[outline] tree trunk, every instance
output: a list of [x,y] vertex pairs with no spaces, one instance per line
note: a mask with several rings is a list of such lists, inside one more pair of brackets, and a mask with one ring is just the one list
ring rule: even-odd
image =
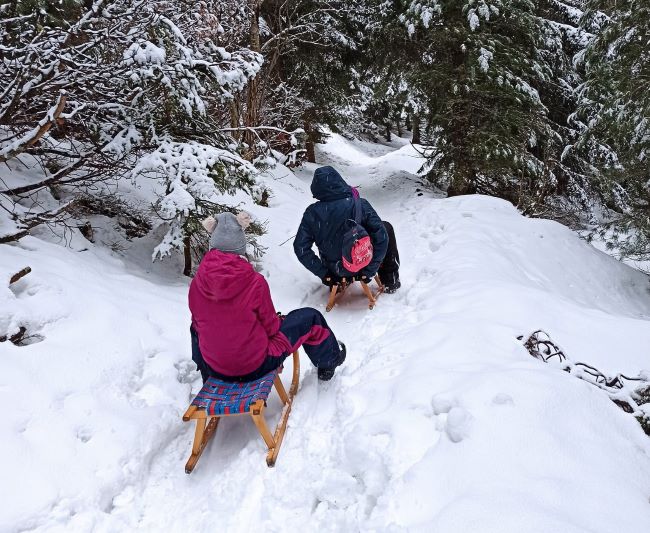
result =
[[[247,94],[247,104],[246,115],[244,121],[244,126],[249,127],[253,127],[258,126],[258,102],[259,104],[258,89],[259,85],[257,76],[249,80]],[[263,0],[248,0],[248,4],[251,11],[251,19],[249,35],[249,44],[252,51],[260,53],[261,51],[259,22],[260,14],[260,8]],[[254,133],[250,131],[246,131],[244,137],[244,141],[252,148],[256,141]]]
[[313,128],[311,122],[308,120],[304,120],[304,128],[306,136],[306,156],[307,162],[314,163],[316,162],[315,153],[315,137]]
[[413,113],[411,120],[411,125],[413,134],[412,141],[413,144],[421,144],[420,118],[418,113]]
[[183,275],[189,277],[191,276],[192,266],[191,248],[190,241],[190,236],[184,238],[183,242],[184,254],[184,266]]

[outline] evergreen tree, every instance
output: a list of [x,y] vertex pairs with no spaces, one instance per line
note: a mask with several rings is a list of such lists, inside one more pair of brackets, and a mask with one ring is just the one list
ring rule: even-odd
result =
[[539,203],[528,210],[528,214],[556,218],[575,224],[580,224],[589,218],[593,202],[593,188],[590,180],[594,170],[587,153],[579,146],[580,127],[573,120],[579,104],[578,88],[583,81],[574,63],[574,58],[586,48],[591,36],[580,28],[583,0],[539,0],[536,4],[535,14],[542,23],[544,48],[538,52],[550,68],[553,76],[541,78],[537,88],[542,102],[547,109],[547,118],[554,135],[549,140],[550,145],[546,152],[546,161],[555,176],[556,184],[550,196],[541,198],[544,203]]
[[427,101],[416,82],[420,69],[422,53],[422,43],[415,39],[410,38],[399,18],[403,10],[399,2],[373,2],[366,15],[366,20],[362,43],[363,53],[359,54],[357,69],[360,74],[356,83],[359,93],[360,107],[363,112],[361,131],[370,132],[375,137],[380,134],[390,141],[391,129],[402,135],[404,127],[413,130],[414,143],[419,143],[419,130],[420,118],[426,113]]
[[427,166],[429,179],[451,194],[482,193],[507,198],[526,212],[534,213],[554,195],[572,188],[583,190],[584,186],[563,160],[563,153],[568,141],[565,136],[562,112],[555,119],[544,97],[552,94],[551,88],[560,86],[564,94],[569,91],[572,83],[560,33],[542,17],[537,3],[530,0],[500,1],[466,0],[462,2],[430,0],[410,3],[401,18],[411,38],[421,43],[420,65],[415,69],[413,82],[428,99],[430,136]]
[[583,145],[590,150],[599,172],[594,179],[599,193],[605,205],[609,208],[613,218],[603,223],[603,234],[611,245],[617,247],[622,254],[647,258],[650,254],[650,96],[648,81],[650,77],[650,5],[647,1],[631,0],[591,0],[582,21],[585,28],[596,34],[583,56],[586,80],[582,93],[583,100],[580,116],[584,128]]
[[361,43],[369,9],[365,1],[319,0],[299,0],[290,3],[265,0],[262,13],[269,30],[261,49],[269,59],[269,78],[275,92],[269,91],[268,111],[281,108],[283,102],[292,102],[292,113],[283,113],[285,128],[303,127],[306,135],[308,160],[314,161],[313,144],[322,140],[322,134],[318,125],[327,125],[335,130],[348,129],[355,106],[352,102],[357,93],[355,83],[357,76],[355,69],[362,49]]

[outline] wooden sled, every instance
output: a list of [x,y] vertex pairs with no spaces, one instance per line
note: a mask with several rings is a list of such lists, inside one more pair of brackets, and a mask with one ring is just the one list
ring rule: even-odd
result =
[[[335,305],[338,297],[342,296],[348,287],[353,284],[356,280],[353,278],[349,281],[344,277],[340,283],[332,286],[330,292],[329,299],[326,308],[326,312],[331,311]],[[380,280],[379,275],[375,275],[374,279],[378,286],[378,290],[374,294],[367,283],[363,281],[360,281],[361,286],[364,293],[368,299],[368,306],[371,311],[376,304],[379,296],[384,290],[384,286]]]
[[[293,400],[298,388],[300,367],[298,351],[293,353],[293,375],[288,395],[280,378],[281,367],[255,381],[246,383],[230,383],[211,378],[206,382],[183,416],[183,421],[197,420],[191,455],[184,468],[187,474],[191,473],[208,443],[216,432],[220,418],[224,417],[249,414],[253,420],[268,448],[266,460],[268,466],[273,467],[277,459],[284,435]],[[273,435],[267,426],[264,416],[266,401],[274,385],[284,405],[279,421]]]

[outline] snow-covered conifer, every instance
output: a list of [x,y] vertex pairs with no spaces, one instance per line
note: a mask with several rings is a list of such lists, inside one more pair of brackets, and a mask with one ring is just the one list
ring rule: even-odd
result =
[[[507,198],[527,212],[536,214],[551,196],[569,191],[572,197],[585,198],[584,186],[580,166],[565,160],[563,153],[571,141],[571,133],[565,122],[567,111],[558,113],[558,103],[569,96],[576,82],[564,44],[564,35],[560,26],[544,18],[541,3],[524,0],[509,2],[498,0],[467,0],[460,2],[431,0],[410,3],[401,16],[401,21],[412,40],[420,43],[420,64],[414,71],[413,83],[427,96],[429,107],[429,145],[427,168],[429,178],[453,195],[476,192]],[[547,3],[547,9],[557,9],[559,5]]]
[[589,1],[582,21],[586,31],[594,32],[595,36],[581,59],[584,65],[586,80],[581,92],[582,104],[579,116],[584,132],[582,142],[588,148],[597,168],[594,178],[600,196],[610,211],[610,216],[605,218],[603,234],[612,246],[616,246],[622,254],[643,257],[650,255],[650,93],[647,86],[650,75],[650,6],[647,1],[625,0],[613,3],[601,0]]

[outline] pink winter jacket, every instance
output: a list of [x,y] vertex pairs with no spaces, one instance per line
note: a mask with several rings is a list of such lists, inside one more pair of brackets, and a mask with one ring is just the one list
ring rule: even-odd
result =
[[268,284],[262,275],[254,271],[253,266],[240,256],[211,249],[204,257],[190,286],[189,295],[189,305],[192,315],[192,323],[198,335],[200,350],[207,364],[218,373],[229,376],[241,376],[255,371],[262,363],[267,355],[278,355],[290,351],[291,347],[287,337],[279,331],[281,322],[275,311]]

